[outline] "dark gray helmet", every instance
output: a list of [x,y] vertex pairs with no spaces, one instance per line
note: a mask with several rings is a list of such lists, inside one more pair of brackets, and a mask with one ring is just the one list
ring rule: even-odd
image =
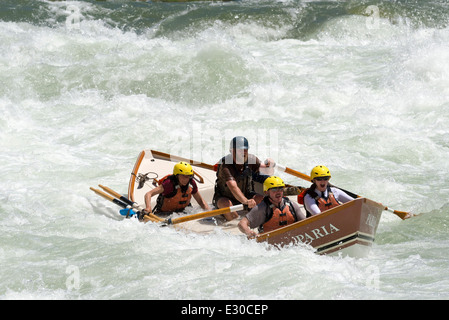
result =
[[249,145],[248,141],[245,137],[241,136],[236,136],[231,140],[230,147],[230,151],[232,151],[234,149],[242,149],[246,150],[249,149]]

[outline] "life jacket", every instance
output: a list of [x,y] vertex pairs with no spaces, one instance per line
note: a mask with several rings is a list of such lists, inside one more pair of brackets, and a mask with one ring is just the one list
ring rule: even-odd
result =
[[304,198],[306,194],[306,192],[310,189],[305,189],[299,194],[298,194],[297,198],[297,202],[300,204],[304,205]]
[[293,223],[297,221],[296,214],[295,210],[292,203],[287,197],[283,197],[284,203],[283,207],[278,208],[273,205],[269,199],[267,195],[263,200],[266,204],[267,208],[266,220],[260,229],[261,232],[268,232],[279,228]]
[[157,199],[157,202],[155,208],[155,213],[162,212],[180,212],[184,210],[190,203],[192,195],[193,188],[190,182],[185,186],[180,186],[175,175],[168,175],[157,182],[161,185],[166,179],[170,179],[171,182],[174,186],[174,191],[167,195],[160,194]]
[[[214,165],[214,170],[216,170],[216,175],[217,177],[215,185],[215,190],[214,200],[220,197],[226,197],[230,199],[237,201],[231,191],[228,187],[226,183],[220,176],[220,172],[223,164],[233,163],[233,159],[231,154],[229,154],[222,158],[218,163]],[[252,172],[247,161],[243,165],[243,170],[237,173],[234,177],[239,188],[246,197],[248,197],[254,189],[254,184],[252,178]]]
[[[323,212],[330,209],[340,205],[341,204],[335,197],[329,185],[327,186],[328,196],[327,198],[321,197],[314,191],[316,186],[317,185],[313,185],[309,188],[304,190],[299,194],[297,198],[298,202],[299,203],[304,205],[304,198],[306,194],[308,194],[313,198],[315,199],[316,203],[319,208],[321,212]],[[310,212],[307,210],[306,206],[303,207],[306,209],[307,217],[308,217],[312,216]]]

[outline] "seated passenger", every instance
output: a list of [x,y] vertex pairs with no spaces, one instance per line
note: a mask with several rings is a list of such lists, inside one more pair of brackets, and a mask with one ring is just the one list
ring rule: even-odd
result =
[[209,205],[205,202],[198,190],[197,184],[193,178],[193,170],[190,164],[183,162],[179,162],[174,167],[173,174],[166,177],[159,186],[151,190],[145,194],[145,199],[146,207],[143,211],[146,213],[152,213],[151,203],[151,199],[154,195],[158,195],[157,203],[154,209],[155,213],[163,213],[182,212],[186,207],[190,205],[192,195],[202,209],[209,211],[210,209]]
[[329,169],[324,166],[320,165],[313,168],[310,175],[313,183],[310,188],[306,189],[304,195],[304,206],[307,212],[307,217],[318,214],[354,199],[343,191],[335,187],[331,187],[328,182],[330,180],[331,176]]
[[284,226],[306,218],[299,205],[295,202],[291,202],[288,197],[284,197],[283,194],[285,185],[282,179],[275,176],[271,176],[264,181],[263,188],[265,196],[262,202],[252,209],[238,224],[239,230],[244,233],[250,238],[255,236],[256,232],[252,229],[258,227],[260,232],[268,232]]

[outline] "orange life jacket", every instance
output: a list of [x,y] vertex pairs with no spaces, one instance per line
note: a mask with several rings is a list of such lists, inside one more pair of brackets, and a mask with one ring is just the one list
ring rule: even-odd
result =
[[[328,194],[328,198],[326,200],[324,197],[320,197],[314,190],[315,190],[315,185],[312,185],[312,187],[305,190],[301,192],[302,193],[298,195],[298,203],[303,204],[304,204],[304,198],[306,194],[308,194],[313,198],[315,199],[316,203],[319,208],[321,212],[323,212],[330,209],[340,205],[340,203],[336,199],[333,193],[330,188],[330,186],[327,187]],[[308,212],[306,206],[305,208],[307,212],[307,217],[311,216],[310,212],[309,211]]]
[[170,194],[166,195],[160,194],[157,200],[157,203],[155,208],[155,212],[179,212],[184,210],[190,203],[191,198],[193,189],[190,183],[185,187],[181,187],[178,183],[176,177],[172,175],[169,175],[158,181],[161,185],[165,179],[169,179],[174,185],[174,191]]
[[264,200],[267,206],[267,221],[263,224],[262,228],[263,232],[268,232],[279,228],[293,223],[297,221],[295,211],[291,202],[287,197],[283,198],[284,202],[284,206],[280,208],[274,206],[266,196]]
[[315,199],[317,202],[318,207],[320,208],[321,212],[323,212],[330,209],[340,205],[340,204],[335,198],[332,192],[329,192],[328,199],[322,198],[324,197],[320,197],[317,199]]

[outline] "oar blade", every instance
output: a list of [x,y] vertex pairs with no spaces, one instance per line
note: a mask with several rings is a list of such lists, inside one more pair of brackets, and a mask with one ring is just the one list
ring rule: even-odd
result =
[[414,215],[408,212],[396,210],[391,209],[387,208],[385,209],[395,214],[403,220],[409,219],[410,218]]

